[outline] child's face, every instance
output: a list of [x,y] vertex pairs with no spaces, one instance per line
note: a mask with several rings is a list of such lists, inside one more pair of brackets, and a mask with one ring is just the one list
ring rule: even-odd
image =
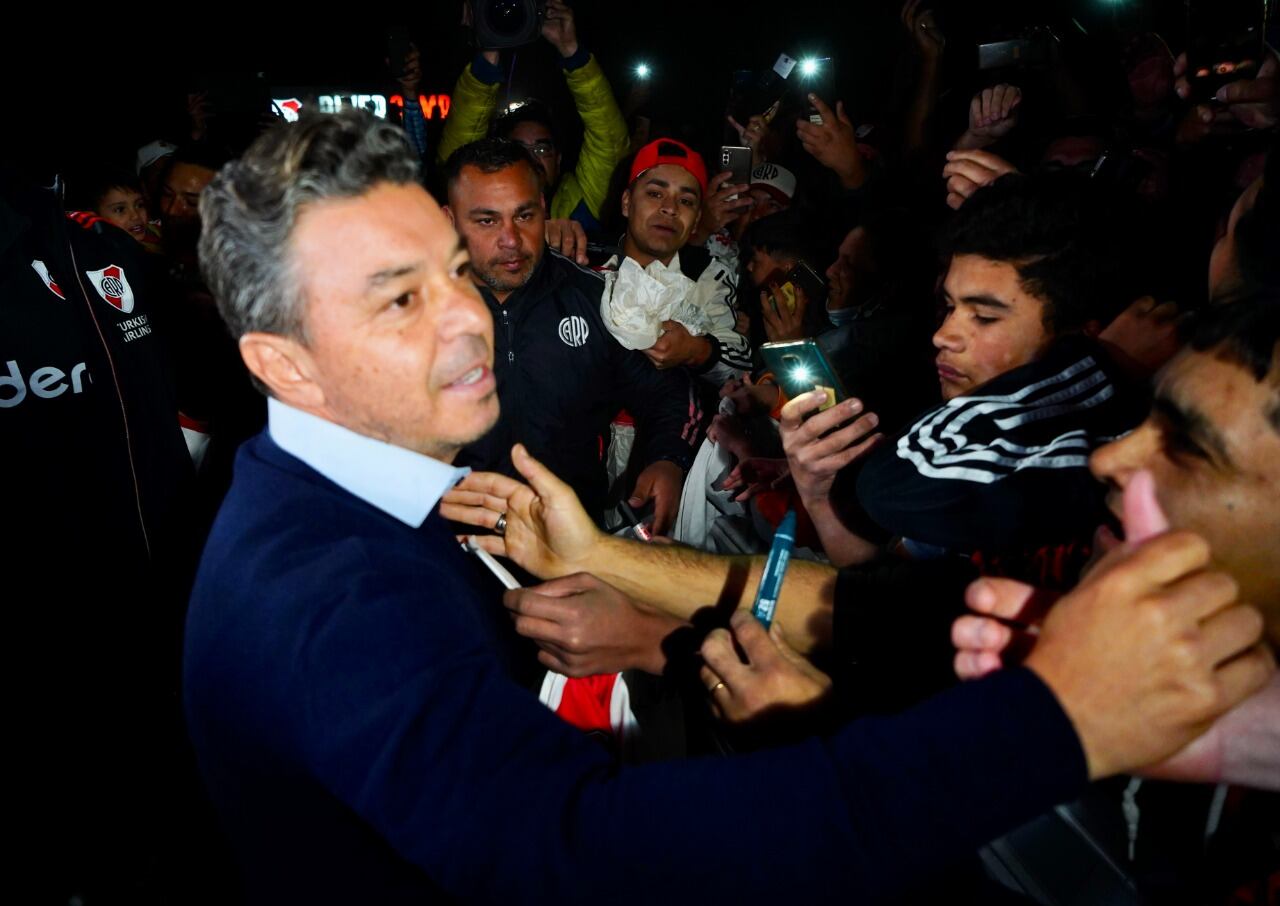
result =
[[142,243],[146,234],[147,213],[146,204],[141,194],[127,187],[115,187],[105,194],[98,205],[96,213],[111,223],[127,231],[136,240]]

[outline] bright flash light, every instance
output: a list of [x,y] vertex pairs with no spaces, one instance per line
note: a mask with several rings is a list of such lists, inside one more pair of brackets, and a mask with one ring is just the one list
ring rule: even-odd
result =
[[641,63],[635,66],[635,75],[641,79],[646,79],[651,75],[651,70],[648,64],[644,63]]
[[805,77],[811,77],[817,74],[819,67],[819,63],[817,59],[813,58],[808,58],[801,61],[800,66],[801,75]]
[[791,375],[794,382],[801,383],[810,379],[811,374],[808,368],[804,366],[799,366],[792,371]]

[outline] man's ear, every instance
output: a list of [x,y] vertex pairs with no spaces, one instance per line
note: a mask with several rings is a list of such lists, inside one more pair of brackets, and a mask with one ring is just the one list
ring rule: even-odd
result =
[[623,217],[629,217],[631,204],[631,190],[629,188],[623,190],[621,197],[621,208]]
[[275,398],[286,404],[305,411],[315,412],[324,409],[326,402],[324,391],[315,378],[316,366],[313,358],[305,346],[290,337],[264,332],[251,332],[241,337],[239,347],[242,358],[250,372],[266,387]]
[[455,217],[451,208],[447,203],[442,208],[451,225],[456,231],[457,227]]

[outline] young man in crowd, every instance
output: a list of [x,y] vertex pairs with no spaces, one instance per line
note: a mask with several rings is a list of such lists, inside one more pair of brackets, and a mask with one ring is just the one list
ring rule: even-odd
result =
[[[627,225],[620,258],[616,256],[604,266],[608,273],[603,307],[611,332],[636,348],[641,348],[658,369],[684,367],[716,388],[751,365],[749,340],[736,330],[735,304],[737,277],[733,268],[701,249],[688,246],[688,240],[699,219],[707,178],[703,158],[686,145],[670,139],[658,139],[639,150],[634,158],[621,202]],[[667,317],[656,324],[651,300],[660,300]]]
[[[1095,452],[1091,464],[1094,474],[1111,488],[1112,525],[1098,529],[1099,549],[1112,551],[1170,531],[1193,530],[1210,541],[1214,561],[1257,606],[1270,652],[1280,651],[1280,577],[1274,552],[1280,540],[1280,396],[1280,300],[1273,293],[1243,297],[1206,313],[1192,331],[1189,345],[1158,374],[1151,416],[1131,434]],[[1280,681],[1276,680],[1219,720],[1207,734],[1168,762],[1142,773],[1149,779],[1184,781],[1176,784],[1129,783],[1123,809],[1101,789],[1090,794],[1090,813],[1111,820],[1131,839],[1129,870],[1152,897],[1175,895],[1201,902],[1226,902],[1229,891],[1240,901],[1274,892],[1280,785]],[[955,622],[956,672],[968,679],[1020,661],[1036,642],[1018,626],[1039,625],[1055,596],[1032,586],[1006,579],[985,579],[971,586],[966,597],[974,613]],[[1253,788],[1210,791],[1206,783]]]
[[[1171,530],[1193,530],[1211,542],[1215,563],[1239,584],[1242,594],[1257,605],[1264,619],[1266,638],[1273,651],[1280,651],[1280,573],[1274,553],[1280,541],[1280,350],[1280,301],[1273,293],[1247,297],[1201,317],[1186,348],[1158,376],[1151,414],[1135,431],[1095,452],[1090,462],[1094,475],[1110,489],[1108,503],[1115,525],[1145,536]],[[1202,778],[1280,789],[1280,768],[1276,694],[1272,692],[1269,710],[1243,713],[1217,747],[1200,747],[1201,762],[1187,766],[1200,772]],[[964,677],[976,677],[1001,666],[1001,655],[1011,644],[1027,642],[1017,631],[984,616],[965,617],[955,626],[956,670]],[[978,613],[1027,621],[1041,618],[1045,597],[1031,600],[1032,586],[1005,580],[983,580],[967,596]],[[1158,506],[1151,515],[1123,507],[1126,489],[1143,474],[1149,476]],[[1101,530],[1104,549],[1141,538],[1116,537],[1109,525]]]
[[165,255],[176,280],[184,284],[199,284],[196,259],[196,246],[201,226],[198,206],[201,193],[229,158],[228,154],[212,146],[200,144],[189,144],[178,148],[168,156],[159,184],[158,206],[162,227]]
[[655,530],[664,533],[673,519],[698,429],[690,382],[684,371],[656,371],[639,352],[623,348],[607,331],[600,316],[601,276],[546,248],[540,173],[529,152],[516,142],[488,138],[456,150],[446,166],[449,201],[446,211],[471,255],[470,275],[493,316],[498,357],[495,372],[504,414],[492,431],[461,451],[460,464],[514,474],[509,449],[517,441],[539,451],[574,486],[598,521],[604,517],[609,489],[600,444],[621,408],[633,414],[641,441],[634,448],[636,481],[630,497],[642,503],[655,501]]
[[[783,437],[798,489],[833,561],[843,566],[879,557],[888,538],[906,538],[908,554],[928,558],[943,551],[1011,553],[1088,538],[1102,507],[1086,468],[1087,452],[1138,422],[1142,404],[1090,337],[1124,305],[1112,276],[1114,251],[1103,247],[1099,213],[1078,197],[1075,181],[1015,176],[999,180],[969,201],[949,228],[942,248],[947,267],[941,290],[947,313],[934,338],[938,382],[944,402],[868,458],[859,475],[856,502],[832,499],[828,455],[844,448],[822,435],[854,412],[826,412],[803,424],[797,420],[813,411],[811,400],[793,400],[794,419],[784,423]],[[1055,497],[1072,503],[1049,516],[1042,503]]]

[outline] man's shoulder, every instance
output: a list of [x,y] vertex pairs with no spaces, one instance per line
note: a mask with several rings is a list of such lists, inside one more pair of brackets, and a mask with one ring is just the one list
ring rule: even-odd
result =
[[245,443],[236,457],[234,479],[213,526],[203,554],[192,600],[192,617],[222,621],[228,612],[247,606],[258,615],[244,614],[247,619],[274,619],[294,610],[311,608],[323,601],[339,602],[359,588],[379,587],[386,595],[398,589],[405,594],[417,594],[421,588],[443,581],[452,564],[445,535],[413,528],[352,495],[279,448],[265,432]]
[[736,262],[717,256],[705,248],[697,246],[687,246],[680,251],[679,261],[681,272],[695,283],[696,292],[704,294],[735,296],[738,277]]
[[547,249],[547,265],[552,269],[560,287],[568,287],[581,293],[591,302],[598,303],[604,287],[604,278],[601,273],[593,269],[579,264],[572,259],[552,249]]
[[276,445],[265,430],[242,445],[235,459],[233,480],[212,528],[204,559],[221,556],[248,565],[268,559],[270,554],[292,546],[326,546],[353,537],[375,535],[395,536],[396,521],[357,498]]

